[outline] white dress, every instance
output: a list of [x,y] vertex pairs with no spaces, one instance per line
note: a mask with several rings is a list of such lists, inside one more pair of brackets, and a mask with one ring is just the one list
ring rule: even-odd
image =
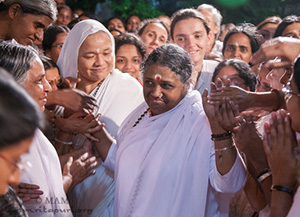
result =
[[110,149],[104,165],[113,170],[115,168],[116,189],[114,207],[114,217],[160,217],[227,216],[230,198],[233,193],[239,191],[244,185],[247,177],[245,168],[239,156],[230,171],[222,177],[218,172],[215,165],[213,144],[210,138],[210,129],[201,102],[201,97],[198,91],[190,91],[180,102],[176,107],[162,114],[150,117],[147,113],[135,127],[132,126],[146,110],[148,106],[144,103],[128,116],[120,128],[117,140]]
[[21,159],[22,163],[27,161],[31,162],[32,166],[29,171],[22,172],[21,177],[21,182],[29,183],[38,185],[43,192],[39,199],[33,200],[24,204],[29,216],[34,217],[69,217],[73,216],[65,193],[63,187],[62,172],[58,156],[53,146],[40,130],[36,130],[34,138],[29,150],[29,153],[22,155]]

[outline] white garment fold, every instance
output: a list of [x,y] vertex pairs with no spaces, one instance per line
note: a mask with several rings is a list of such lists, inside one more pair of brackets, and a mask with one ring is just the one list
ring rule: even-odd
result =
[[27,172],[22,172],[21,177],[21,182],[29,183],[38,185],[43,192],[39,199],[33,200],[29,202],[24,203],[26,209],[29,215],[33,217],[68,217],[73,216],[65,193],[63,187],[62,172],[58,156],[53,146],[40,130],[37,130],[35,133],[34,138],[29,150],[29,153],[22,155],[21,160],[23,162],[30,161],[33,167]]
[[[210,129],[201,102],[201,97],[198,91],[190,91],[179,103],[176,107],[162,114],[150,117],[146,115],[142,119],[135,127],[132,127],[141,115],[148,107],[146,102],[133,111],[123,123],[117,137],[117,144],[113,144],[104,164],[111,168],[115,167],[116,193],[114,207],[114,217],[126,217],[131,216],[138,217],[182,217],[205,216],[207,205],[207,199],[209,187],[210,171],[215,169],[213,144],[210,138]],[[233,167],[234,173],[230,177],[224,176],[226,184],[231,183],[237,184],[234,186],[230,186],[230,190],[234,192],[240,190],[244,185],[246,178],[245,168],[241,162],[239,157]],[[219,216],[215,210],[215,216]],[[222,189],[225,193],[227,188]],[[219,177],[217,173],[213,176]],[[218,206],[212,208],[218,209]],[[216,199],[212,202],[216,203]]]

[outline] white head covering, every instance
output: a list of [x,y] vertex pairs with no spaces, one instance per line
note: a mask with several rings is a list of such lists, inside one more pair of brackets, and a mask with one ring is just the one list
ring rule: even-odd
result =
[[[84,41],[88,36],[100,31],[107,33],[112,43],[112,48],[113,62],[115,62],[115,53],[114,55],[115,47],[114,38],[104,25],[95,20],[90,19],[81,21],[75,25],[68,35],[65,41],[58,60],[57,64],[60,70],[63,77],[69,77],[78,78],[78,55],[79,49]],[[114,70],[114,65],[113,68]]]

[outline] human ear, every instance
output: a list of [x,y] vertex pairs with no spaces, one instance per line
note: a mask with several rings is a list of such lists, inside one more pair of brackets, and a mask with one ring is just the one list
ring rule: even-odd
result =
[[12,4],[9,8],[8,12],[9,16],[11,19],[15,19],[21,12],[21,6],[18,4]]

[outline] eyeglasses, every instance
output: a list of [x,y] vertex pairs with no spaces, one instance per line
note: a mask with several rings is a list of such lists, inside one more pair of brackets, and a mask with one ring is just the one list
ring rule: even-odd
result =
[[8,158],[4,155],[1,153],[0,152],[0,157],[7,161],[7,162],[11,164],[17,168],[21,171],[27,171],[25,172],[29,171],[29,170],[32,166],[31,162],[29,161],[23,162],[25,163],[17,162],[16,162]]
[[289,94],[294,95],[300,97],[300,94],[292,92],[290,80],[282,89],[282,90],[285,94]]
[[51,46],[57,48],[58,49],[62,49],[63,45],[64,44],[59,44],[57,45]]

